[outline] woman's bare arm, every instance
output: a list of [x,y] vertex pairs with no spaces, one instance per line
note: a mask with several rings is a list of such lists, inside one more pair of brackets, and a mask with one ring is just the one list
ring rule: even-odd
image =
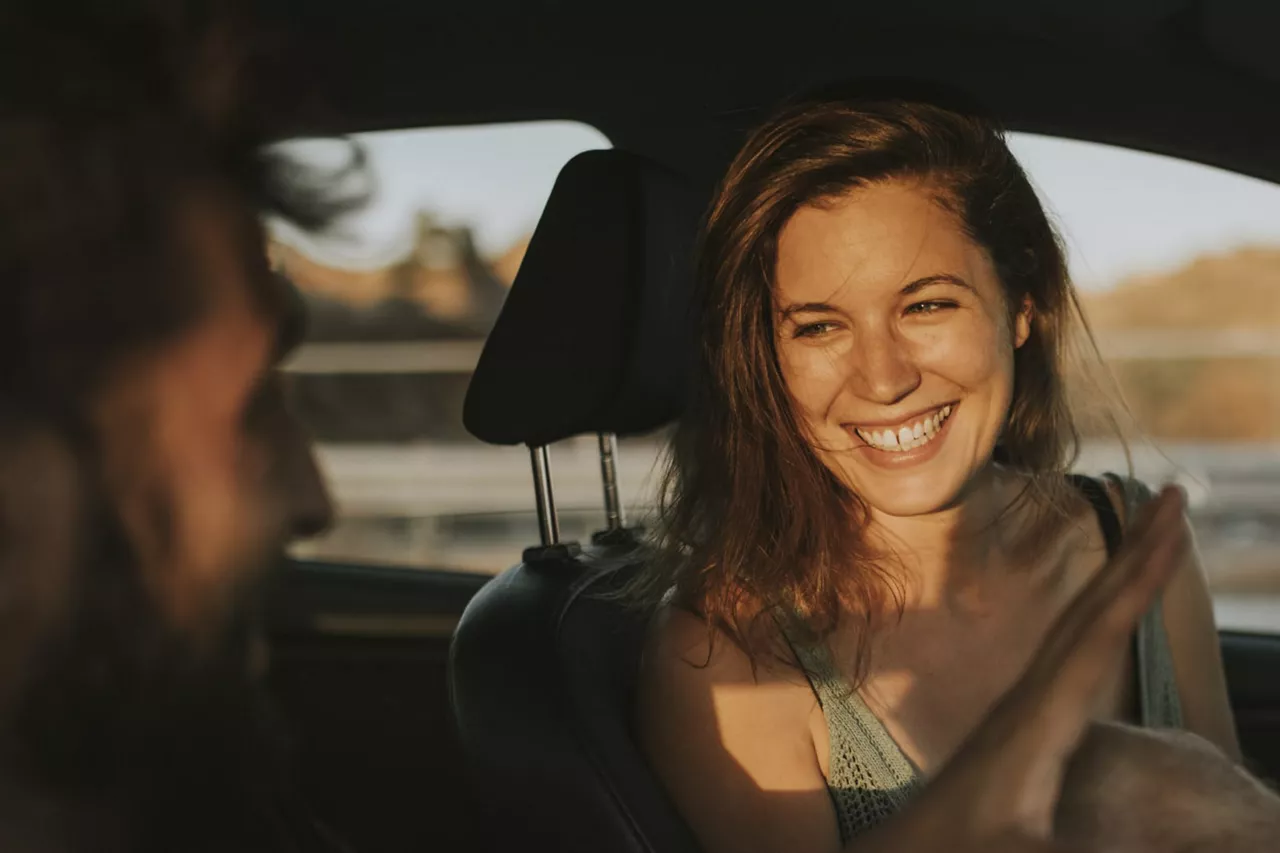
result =
[[1196,549],[1189,522],[1183,520],[1188,545],[1180,566],[1163,594],[1163,618],[1173,660],[1176,680],[1186,729],[1210,741],[1235,762],[1243,760],[1228,696],[1219,639],[1207,579]]
[[840,846],[835,813],[816,757],[808,722],[817,705],[801,674],[760,667],[756,683],[748,657],[725,636],[718,636],[709,650],[706,624],[687,612],[673,609],[663,613],[652,635],[642,668],[638,709],[639,733],[652,765],[705,849],[712,853],[836,853]]
[[[1185,546],[1174,574],[1162,595],[1162,614],[1174,667],[1174,673],[1186,729],[1214,743],[1232,760],[1241,761],[1241,751],[1229,701],[1218,636],[1207,580],[1195,543],[1190,521],[1183,514],[1180,530]],[[1128,503],[1119,482],[1108,479],[1107,486],[1122,521],[1127,526],[1124,509]],[[1146,493],[1145,487],[1138,485],[1139,494]]]

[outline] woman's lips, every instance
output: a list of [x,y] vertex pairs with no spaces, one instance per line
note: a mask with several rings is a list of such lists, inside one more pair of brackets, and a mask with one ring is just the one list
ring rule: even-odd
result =
[[906,419],[889,424],[886,428],[858,425],[854,427],[856,434],[871,446],[888,451],[906,451],[927,443],[935,437],[943,424],[953,412],[955,404],[949,403],[919,412]]
[[932,438],[924,444],[908,450],[894,449],[883,450],[871,444],[861,436],[856,428],[848,427],[848,431],[860,444],[855,448],[867,462],[878,467],[892,470],[924,463],[935,457],[940,451],[951,430],[951,426],[958,413],[959,403],[950,403],[950,414],[943,419],[939,428]]

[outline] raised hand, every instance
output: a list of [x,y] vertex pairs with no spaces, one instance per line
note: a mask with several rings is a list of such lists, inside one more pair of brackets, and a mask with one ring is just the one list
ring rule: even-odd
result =
[[1123,653],[1139,620],[1175,570],[1186,543],[1182,515],[1185,501],[1181,490],[1169,486],[1139,511],[1122,549],[1101,569],[1051,627],[1027,670],[995,707],[962,748],[898,820],[891,821],[853,845],[858,852],[890,849],[920,851],[1063,851],[1051,838],[1053,819],[1067,761],[1089,725],[1091,710],[1116,658]]

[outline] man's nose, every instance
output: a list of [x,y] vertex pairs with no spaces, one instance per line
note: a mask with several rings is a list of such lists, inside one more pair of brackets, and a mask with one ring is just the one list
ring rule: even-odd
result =
[[920,372],[908,346],[896,336],[891,329],[865,331],[858,336],[858,344],[851,355],[853,362],[851,373],[851,383],[858,396],[870,401],[886,405],[891,405],[905,398],[919,386],[921,378]]
[[335,518],[335,509],[327,486],[321,473],[312,448],[304,446],[299,454],[298,467],[289,491],[289,531],[294,539],[305,539],[320,535],[331,527]]

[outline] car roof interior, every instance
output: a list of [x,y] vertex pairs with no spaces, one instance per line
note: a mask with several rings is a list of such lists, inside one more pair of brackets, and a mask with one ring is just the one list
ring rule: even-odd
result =
[[309,116],[298,132],[340,132],[536,119],[574,119],[596,126],[618,146],[650,157],[710,186],[741,139],[741,134],[779,100],[818,85],[868,78],[906,79],[944,85],[970,95],[1016,130],[1107,142],[1194,160],[1280,181],[1274,142],[1280,135],[1280,59],[1271,40],[1280,25],[1280,5],[1249,0],[1077,0],[1071,4],[984,0],[961,4],[936,0],[899,0],[893,3],[791,2],[784,7],[718,3],[663,7],[542,0],[515,3],[438,4],[380,0],[362,2],[261,0],[266,21],[278,24],[317,58],[315,83],[326,110]]

